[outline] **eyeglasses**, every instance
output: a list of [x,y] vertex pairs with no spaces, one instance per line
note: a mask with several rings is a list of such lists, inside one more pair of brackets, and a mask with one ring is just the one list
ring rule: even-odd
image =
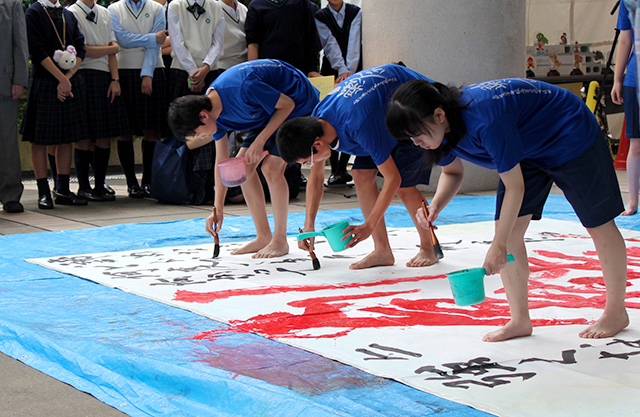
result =
[[304,162],[301,164],[307,167],[311,167],[314,165],[313,156],[315,152],[315,149],[312,144],[311,151],[311,157],[310,161]]

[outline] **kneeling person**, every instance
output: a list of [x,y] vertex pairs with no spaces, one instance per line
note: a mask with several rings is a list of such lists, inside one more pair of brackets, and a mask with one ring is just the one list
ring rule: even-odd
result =
[[[430,80],[419,73],[398,65],[385,65],[367,69],[348,78],[340,84],[316,106],[311,116],[287,121],[278,131],[277,142],[281,157],[288,162],[299,162],[312,167],[306,190],[306,209],[305,232],[314,230],[315,219],[323,194],[324,172],[324,162],[334,150],[357,156],[352,171],[361,210],[366,220],[364,224],[348,227],[353,238],[348,247],[353,246],[371,235],[374,241],[374,251],[363,259],[350,265],[350,269],[361,269],[378,266],[392,265],[395,261],[388,239],[383,215],[397,193],[415,222],[415,213],[422,205],[423,197],[415,185],[429,183],[430,171],[423,162],[424,151],[407,141],[399,144],[388,132],[385,125],[385,113],[387,105],[396,89],[405,82],[418,79]],[[405,264],[411,267],[429,266],[437,262],[428,233],[422,228],[417,228],[420,235],[420,248],[418,254]],[[375,181],[379,172],[384,178],[384,184],[380,192]]]

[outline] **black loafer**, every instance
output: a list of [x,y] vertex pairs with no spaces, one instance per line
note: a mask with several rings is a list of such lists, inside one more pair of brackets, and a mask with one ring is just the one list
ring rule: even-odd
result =
[[78,196],[72,192],[70,192],[67,194],[63,194],[58,192],[54,192],[55,203],[59,205],[82,206],[86,206],[88,203],[86,199],[82,197]]
[[327,185],[331,187],[332,186],[341,186],[345,185],[350,181],[352,180],[352,176],[345,172],[341,173],[331,174],[327,182]]
[[129,187],[128,188],[128,194],[130,198],[135,198],[137,199],[146,197],[144,192],[140,186],[136,184],[135,186]]
[[102,202],[106,201],[101,195],[96,192],[92,190],[87,191],[81,190],[79,190],[77,194],[80,197],[92,202]]
[[104,188],[104,194],[106,194],[110,195],[115,196],[116,193],[115,192],[109,185],[105,184],[104,185],[103,190]]
[[142,187],[141,187],[144,193],[144,196],[147,197],[151,197],[151,191],[150,184],[142,184]]
[[105,190],[107,189],[93,189],[92,192],[94,195],[98,195],[101,199],[100,201],[104,201],[108,202],[115,201],[116,199],[115,194],[110,194]]
[[24,212],[24,208],[22,204],[18,201],[9,201],[3,204],[3,210],[8,213],[19,213]]
[[54,204],[50,193],[45,193],[47,194],[40,195],[38,201],[38,208],[41,209],[46,209],[44,210],[52,209],[54,208]]

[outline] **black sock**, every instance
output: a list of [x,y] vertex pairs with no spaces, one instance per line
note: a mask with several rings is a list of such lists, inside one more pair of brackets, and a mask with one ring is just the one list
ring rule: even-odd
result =
[[58,189],[57,188],[57,168],[55,155],[50,155],[52,154],[47,153],[47,155],[50,167],[52,177],[54,181],[54,190]]
[[103,148],[96,146],[94,151],[93,166],[95,181],[95,188],[99,190],[104,187],[106,174],[108,167],[110,156],[110,148]]
[[142,140],[143,162],[143,169],[142,184],[151,184],[152,176],[152,170],[153,158],[155,146],[155,141],[150,141]]
[[37,187],[39,196],[46,195],[50,193],[49,183],[47,178],[39,178],[41,179],[36,179]]
[[57,174],[57,187],[55,191],[60,194],[67,195],[70,193],[69,184],[69,180],[70,176],[67,174]]
[[128,187],[138,186],[138,182],[135,173],[135,160],[133,142],[132,140],[127,141],[123,141],[117,140],[117,151],[120,161],[123,170],[125,175]]
[[83,150],[75,148],[74,153],[75,168],[78,181],[79,190],[90,192],[91,188],[89,180],[89,168],[91,157],[91,152],[88,150]]

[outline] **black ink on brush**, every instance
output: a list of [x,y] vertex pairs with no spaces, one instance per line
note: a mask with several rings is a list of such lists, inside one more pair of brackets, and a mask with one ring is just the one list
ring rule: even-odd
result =
[[[217,231],[215,237],[214,235],[214,240],[215,244],[214,245],[213,258],[215,258],[219,256],[220,249],[219,242],[219,237],[217,233]],[[216,210],[215,205],[213,208],[213,222],[214,230],[217,229],[217,223],[218,225]]]

